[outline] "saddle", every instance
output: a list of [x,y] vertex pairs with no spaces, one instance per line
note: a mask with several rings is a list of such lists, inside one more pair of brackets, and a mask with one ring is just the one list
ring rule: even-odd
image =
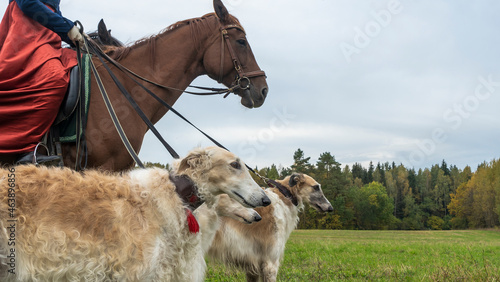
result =
[[70,74],[70,80],[66,94],[59,109],[58,114],[52,126],[57,125],[63,121],[68,119],[75,110],[80,99],[80,88],[81,84],[80,77],[80,69],[78,65],[71,69]]
[[90,97],[90,55],[85,54],[82,58],[82,65],[73,67],[70,72],[70,80],[66,94],[62,102],[57,116],[49,131],[45,136],[42,142],[48,149],[49,155],[55,155],[60,156],[60,161],[59,165],[63,167],[61,143],[72,142],[76,142],[78,147],[82,143],[84,153],[86,151],[85,136],[84,130],[86,126],[86,122]]

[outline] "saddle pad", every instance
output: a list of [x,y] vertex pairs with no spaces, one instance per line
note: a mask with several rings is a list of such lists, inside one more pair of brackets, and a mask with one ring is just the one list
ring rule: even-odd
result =
[[[76,136],[77,116],[78,111],[76,109],[67,120],[63,121],[59,124],[60,134],[60,141],[63,143],[76,142],[77,140]],[[85,103],[84,108],[85,112],[84,116],[87,120],[90,101],[90,87],[91,83],[90,74],[90,64],[91,54],[82,54],[82,65],[80,71],[83,72],[84,84],[84,91],[80,95],[84,95],[84,99]]]

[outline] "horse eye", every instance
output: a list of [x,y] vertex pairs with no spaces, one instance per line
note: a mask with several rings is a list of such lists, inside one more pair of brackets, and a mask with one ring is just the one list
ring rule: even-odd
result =
[[241,169],[241,166],[239,162],[235,161],[231,163],[230,162],[231,167],[233,167],[235,169]]
[[237,42],[237,43],[243,46],[246,46],[246,40],[242,39],[239,39],[235,41]]

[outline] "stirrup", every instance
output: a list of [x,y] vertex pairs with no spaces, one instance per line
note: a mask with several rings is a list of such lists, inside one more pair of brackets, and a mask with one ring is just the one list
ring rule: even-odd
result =
[[33,162],[34,164],[38,164],[37,156],[37,152],[40,145],[41,146],[46,150],[47,154],[49,154],[49,151],[47,146],[41,142],[39,142],[36,146],[33,152]]
[[[44,143],[40,142],[36,145],[34,152],[33,150],[33,163],[36,165],[49,165],[55,163],[57,160],[58,164],[61,160],[61,157],[56,155],[52,156],[48,155],[50,154],[50,152],[48,148]],[[38,148],[41,146],[46,150],[47,156],[43,155],[39,155],[38,157],[42,157],[47,159],[38,161],[40,160],[37,158],[37,154]]]

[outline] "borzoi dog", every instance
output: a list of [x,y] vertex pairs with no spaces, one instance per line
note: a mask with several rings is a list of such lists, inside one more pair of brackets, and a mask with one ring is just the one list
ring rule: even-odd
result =
[[276,181],[281,188],[269,188],[265,190],[272,202],[271,206],[255,209],[262,217],[262,221],[247,225],[228,218],[221,218],[221,225],[208,252],[209,256],[223,262],[228,265],[242,268],[246,273],[247,281],[258,281],[260,277],[264,281],[275,281],[280,263],[283,257],[286,243],[290,234],[296,227],[299,220],[298,213],[306,203],[322,212],[331,212],[333,208],[330,203],[324,196],[320,186],[313,178],[304,174],[294,174],[280,181]]
[[[231,153],[219,148],[194,149],[189,155],[174,165],[174,172],[158,169],[137,169],[121,175],[88,170],[81,174],[66,168],[50,168],[30,166],[21,166],[0,170],[0,259],[0,280],[39,281],[203,281],[205,266],[199,233],[193,216],[175,191],[175,187],[170,178],[172,174],[187,175],[198,188],[198,196],[206,201],[209,207],[216,202],[215,195],[226,193],[248,207],[266,206],[271,201],[252,179],[241,160]],[[14,183],[12,190],[6,189]]]
[[194,211],[194,213],[200,225],[201,239],[201,244],[203,249],[203,253],[206,254],[211,245],[216,233],[220,226],[220,217],[226,217],[231,218],[236,221],[246,224],[249,224],[260,221],[262,218],[254,209],[245,207],[236,201],[224,194],[220,195],[213,208],[209,208],[206,203],[202,205]]

